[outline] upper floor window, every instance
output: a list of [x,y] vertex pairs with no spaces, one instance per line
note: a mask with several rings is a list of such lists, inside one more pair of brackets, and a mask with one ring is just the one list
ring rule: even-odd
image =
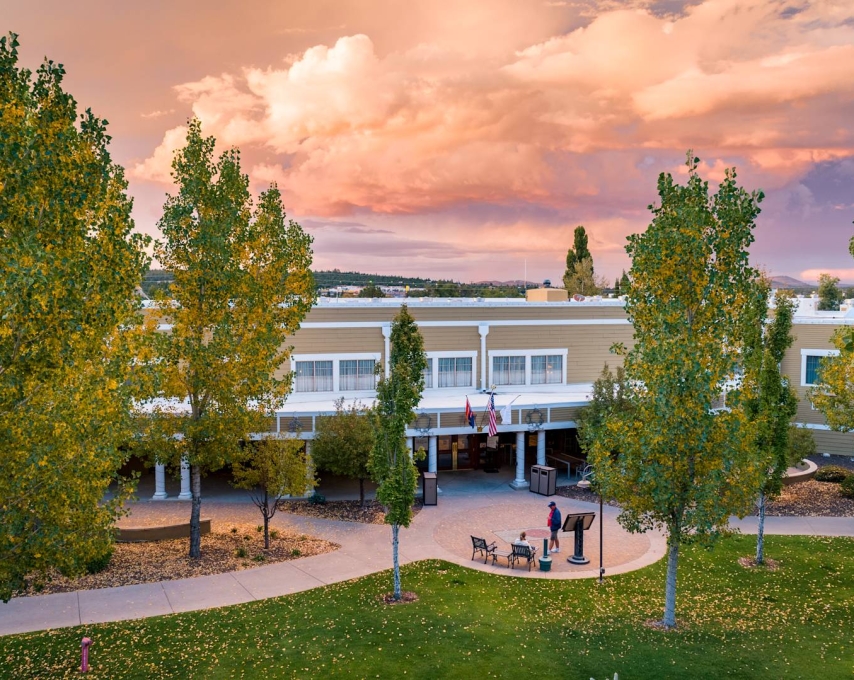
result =
[[817,384],[819,370],[822,358],[828,356],[834,356],[838,354],[838,350],[821,349],[823,350],[801,349],[801,386],[812,386]]
[[496,385],[524,385],[526,382],[526,356],[494,356],[492,359],[492,382]]
[[442,357],[438,359],[438,388],[455,387],[469,387],[473,385],[472,367],[473,363],[471,357]]
[[427,365],[423,372],[424,382],[424,388],[429,389],[433,388],[433,358],[427,358]]
[[295,389],[298,392],[320,392],[333,391],[333,362],[324,360],[322,361],[295,361],[296,380]]
[[375,370],[376,362],[372,359],[363,360],[362,359],[354,360],[341,360],[339,369],[340,373],[340,379],[339,389],[342,391],[348,391],[371,390],[376,388],[376,379]]
[[563,381],[563,357],[560,355],[540,355],[531,357],[531,384],[561,384]]

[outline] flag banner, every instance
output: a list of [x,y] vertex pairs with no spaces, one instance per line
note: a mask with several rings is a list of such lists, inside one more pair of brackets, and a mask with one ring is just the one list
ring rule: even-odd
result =
[[494,394],[491,394],[488,403],[489,426],[488,429],[489,436],[495,436],[497,433],[497,428],[495,408],[494,401]]
[[487,449],[497,449],[499,444],[499,436],[488,436],[487,441]]
[[469,402],[468,397],[466,397],[465,418],[468,423],[470,427],[475,428],[475,416],[472,410]]
[[508,425],[506,424],[512,424],[512,420],[511,405],[509,402],[500,412],[502,424]]

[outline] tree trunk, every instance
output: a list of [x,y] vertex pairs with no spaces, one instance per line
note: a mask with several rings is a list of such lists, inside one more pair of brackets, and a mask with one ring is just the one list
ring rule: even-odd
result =
[[394,585],[394,600],[401,600],[401,585],[399,559],[399,524],[392,524],[393,552],[393,563]]
[[200,550],[201,537],[200,526],[200,511],[201,505],[200,482],[201,477],[200,472],[200,467],[196,465],[190,465],[191,483],[191,493],[192,497],[191,506],[190,533],[190,546],[189,557],[193,559],[199,559],[201,555]]
[[667,628],[675,627],[676,623],[675,615],[676,597],[677,575],[678,558],[680,539],[679,532],[671,529],[668,538],[668,558],[666,582],[665,605],[664,617],[662,623]]
[[364,478],[359,478],[360,492],[360,506],[363,507],[365,506]]
[[270,517],[269,508],[269,496],[266,487],[264,491],[262,512],[264,519],[264,545],[265,549],[269,549],[269,521]]
[[757,537],[756,558],[757,565],[764,565],[764,525],[766,505],[766,496],[764,492],[761,492],[759,499],[759,516]]

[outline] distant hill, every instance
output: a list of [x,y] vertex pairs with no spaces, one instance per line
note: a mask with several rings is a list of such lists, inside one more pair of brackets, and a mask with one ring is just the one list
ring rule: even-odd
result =
[[315,282],[318,288],[327,288],[337,286],[364,286],[370,283],[386,286],[404,286],[423,287],[431,280],[416,277],[395,275],[369,274],[335,269],[330,271],[325,270],[319,271],[314,271]]
[[771,277],[771,283],[773,288],[782,288],[791,290],[804,289],[813,289],[818,287],[814,284],[810,284],[788,276],[783,275],[775,276],[777,275]]

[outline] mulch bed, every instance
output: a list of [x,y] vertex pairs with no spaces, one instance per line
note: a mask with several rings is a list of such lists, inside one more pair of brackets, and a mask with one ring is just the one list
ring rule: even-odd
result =
[[[574,485],[559,487],[556,490],[556,495],[576,500],[598,504],[600,500],[598,494],[588,489],[582,489]],[[604,504],[614,507],[619,507],[617,503],[612,499],[606,499]]]
[[416,593],[409,591],[401,591],[401,597],[399,600],[395,600],[393,593],[389,593],[380,597],[381,601],[388,605],[394,605],[410,603],[418,600],[418,596]]
[[821,482],[813,480],[807,480],[784,487],[780,496],[767,504],[766,509],[766,515],[773,516],[823,516],[854,517],[854,499],[847,498],[841,494],[839,483]]
[[[328,501],[323,504],[313,504],[303,500],[282,500],[279,505],[279,510],[293,514],[332,520],[370,524],[383,524],[385,519],[385,513],[382,505],[373,500],[366,501],[365,506],[361,507],[359,501]],[[413,514],[417,514],[422,509],[422,503],[419,499],[413,506]]]
[[763,565],[757,564],[755,557],[742,557],[737,560],[739,565],[745,568],[753,568],[766,569],[769,571],[775,571],[779,569],[780,565],[778,561],[766,557]]
[[22,596],[104,588],[172,580],[237,571],[273,563],[330,552],[339,548],[337,544],[296,532],[280,530],[271,531],[270,550],[264,549],[263,532],[256,531],[256,525],[215,522],[211,533],[201,537],[201,558],[193,561],[188,557],[189,543],[186,538],[163,541],[132,543],[116,543],[110,563],[104,571],[70,580],[56,573],[39,589],[31,588],[15,596]]

